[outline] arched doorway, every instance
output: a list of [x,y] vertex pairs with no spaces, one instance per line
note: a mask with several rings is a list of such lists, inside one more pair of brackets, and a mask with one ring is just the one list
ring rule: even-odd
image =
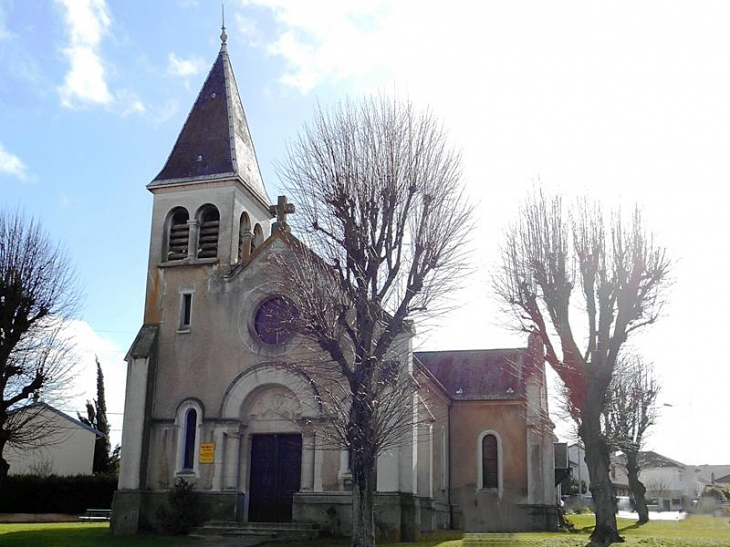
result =
[[301,405],[297,396],[287,387],[280,385],[267,385],[255,390],[247,397],[242,406],[242,421],[247,424],[248,452],[248,522],[292,522],[293,495],[300,490],[301,484],[302,449],[302,437],[295,420],[301,416]]
[[241,518],[253,522],[291,522],[293,496],[300,491],[313,491],[315,467],[313,432],[301,430],[301,424],[315,422],[319,414],[315,396],[309,383],[305,378],[280,365],[272,363],[260,365],[244,372],[232,382],[224,398],[221,409],[221,418],[240,423],[240,456],[232,455],[238,463],[236,475],[238,478],[237,489],[242,496],[239,511]]

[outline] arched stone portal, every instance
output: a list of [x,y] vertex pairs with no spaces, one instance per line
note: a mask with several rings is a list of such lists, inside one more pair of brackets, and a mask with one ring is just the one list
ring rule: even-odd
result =
[[320,414],[315,390],[307,378],[278,363],[271,363],[257,366],[242,373],[231,383],[224,396],[220,410],[221,423],[228,424],[223,435],[224,461],[222,472],[223,489],[240,492],[238,513],[241,520],[276,521],[291,521],[291,506],[293,494],[300,491],[305,492],[322,491],[321,470],[322,455],[315,431],[308,424],[316,423]]

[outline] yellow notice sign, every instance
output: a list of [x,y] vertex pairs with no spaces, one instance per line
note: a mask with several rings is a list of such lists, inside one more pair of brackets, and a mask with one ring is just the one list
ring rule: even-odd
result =
[[199,459],[199,463],[204,464],[212,464],[214,461],[214,443],[200,443]]

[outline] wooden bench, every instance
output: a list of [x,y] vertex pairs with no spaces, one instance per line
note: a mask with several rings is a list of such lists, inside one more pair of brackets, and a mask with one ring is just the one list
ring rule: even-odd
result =
[[111,509],[106,509],[90,508],[86,510],[85,514],[78,518],[84,522],[101,521],[109,521],[111,517]]

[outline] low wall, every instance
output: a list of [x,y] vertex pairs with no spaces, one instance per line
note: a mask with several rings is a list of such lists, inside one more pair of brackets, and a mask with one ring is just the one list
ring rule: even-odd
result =
[[[435,503],[431,498],[420,498],[412,495],[399,493],[378,493],[375,502],[375,518],[376,540],[392,542],[407,541],[417,541],[422,532],[429,532],[439,528],[447,528],[449,519],[447,505]],[[293,517],[294,522],[315,524],[319,525],[322,534],[338,537],[350,537],[352,528],[352,492],[339,492],[311,493],[307,492],[294,494]]]

